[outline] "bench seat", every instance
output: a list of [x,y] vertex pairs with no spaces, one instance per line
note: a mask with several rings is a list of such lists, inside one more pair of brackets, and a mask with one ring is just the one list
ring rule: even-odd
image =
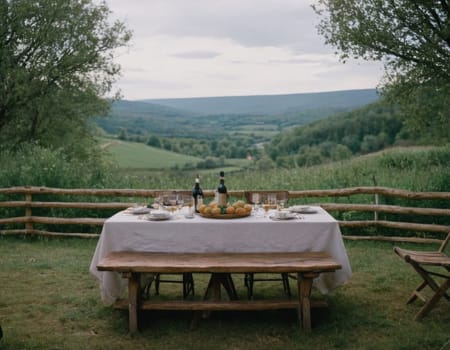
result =
[[[115,306],[122,307],[127,306],[129,310],[129,324],[130,332],[136,332],[138,328],[138,311],[154,309],[183,310],[253,310],[297,308],[301,326],[307,330],[311,329],[310,309],[312,303],[310,299],[313,279],[321,273],[328,272],[333,272],[341,268],[340,264],[326,252],[250,253],[166,253],[121,251],[123,252],[113,252],[104,257],[97,266],[98,271],[111,271],[120,273],[128,279],[128,299],[125,303],[120,301]],[[211,273],[211,278],[203,301],[173,301],[169,302],[145,301],[140,301],[140,273],[184,273],[186,272],[199,273]],[[231,273],[248,273],[293,273],[297,274],[299,297],[297,301],[239,301],[232,285]],[[230,297],[230,301],[223,301],[220,297],[220,288],[223,284]],[[213,301],[205,299],[213,295]]]

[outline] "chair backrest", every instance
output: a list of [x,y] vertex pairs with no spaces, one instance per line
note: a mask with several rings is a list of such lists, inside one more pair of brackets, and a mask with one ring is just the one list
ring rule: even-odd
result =
[[449,232],[446,238],[442,243],[439,249],[439,252],[444,252],[444,249],[445,251],[447,245],[450,241],[450,232]]

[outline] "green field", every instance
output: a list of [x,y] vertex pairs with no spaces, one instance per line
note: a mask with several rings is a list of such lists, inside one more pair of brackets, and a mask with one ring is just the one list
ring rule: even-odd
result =
[[190,163],[196,163],[202,160],[201,158],[179,154],[177,153],[148,146],[142,143],[130,142],[111,139],[102,139],[101,143],[101,147],[111,154],[112,158],[116,161],[121,168],[142,169],[157,169],[170,168],[176,166],[183,166]]
[[[131,174],[139,174],[146,171],[150,171],[173,168],[182,168],[187,164],[195,164],[204,160],[202,158],[186,155],[148,146],[142,143],[124,141],[115,139],[100,138],[100,145],[110,156],[113,161],[122,169],[124,169]],[[220,167],[223,171],[231,172],[238,171],[250,165],[253,162],[246,159],[226,159],[224,166]],[[207,169],[203,170],[195,170],[195,172],[204,173],[217,173],[216,169]]]

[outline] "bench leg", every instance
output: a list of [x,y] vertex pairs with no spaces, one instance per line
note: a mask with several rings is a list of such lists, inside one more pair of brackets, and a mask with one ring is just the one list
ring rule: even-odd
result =
[[298,273],[297,276],[298,293],[299,297],[298,316],[300,324],[303,329],[307,331],[311,331],[311,306],[310,295],[311,295],[313,279],[318,276],[318,274],[306,273]]
[[138,316],[140,300],[140,273],[130,273],[128,277],[128,298],[129,320],[129,329],[130,333],[134,333],[138,332]]

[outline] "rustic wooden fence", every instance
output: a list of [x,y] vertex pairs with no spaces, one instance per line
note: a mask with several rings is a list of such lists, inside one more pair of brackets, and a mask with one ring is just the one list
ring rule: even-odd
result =
[[[65,189],[42,187],[13,187],[11,188],[0,188],[0,234],[35,234],[48,236],[81,237],[97,237],[106,218],[116,211],[124,209],[137,202],[148,202],[162,192],[187,190],[101,189]],[[289,191],[289,199],[303,199],[318,198],[322,199],[348,197],[358,195],[370,195],[373,200],[370,204],[340,203],[333,203],[321,202],[317,204],[333,214],[345,212],[373,212],[373,219],[367,220],[338,220],[341,227],[358,228],[377,227],[424,232],[440,233],[445,234],[450,231],[450,226],[446,224],[388,221],[379,219],[379,213],[384,213],[414,216],[441,217],[450,217],[450,192],[414,192],[382,187],[356,187],[340,189]],[[416,207],[380,204],[380,198],[392,197],[410,200],[438,200],[447,203],[444,208]],[[35,227],[43,225],[71,225],[97,227],[95,233],[55,232]],[[353,236],[345,235],[345,239],[371,239],[422,242],[439,242],[439,239],[415,237]],[[102,211],[107,213],[102,217],[69,217],[69,209]],[[33,213],[43,208],[63,210],[64,214],[60,217],[54,215],[48,216],[43,216]],[[234,197],[244,197],[244,191],[230,191],[229,194]],[[215,192],[211,190],[204,190],[205,197],[213,197]],[[8,216],[12,212],[17,213],[17,209],[23,212],[22,216]],[[108,196],[112,201],[97,201]],[[58,200],[46,200],[41,198],[58,198]],[[86,202],[86,198],[94,199]],[[77,198],[85,201],[76,201]]]

